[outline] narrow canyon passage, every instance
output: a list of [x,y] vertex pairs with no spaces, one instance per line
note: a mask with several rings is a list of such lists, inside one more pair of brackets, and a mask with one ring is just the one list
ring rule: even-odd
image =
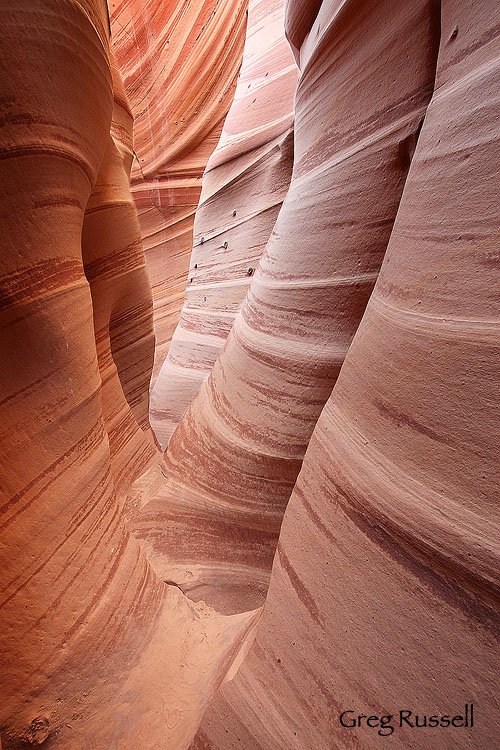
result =
[[[290,186],[248,292],[217,361],[172,436],[162,462],[163,477],[154,472],[154,487],[130,526],[158,574],[229,614],[263,605],[282,518],[318,416],[329,397],[372,290],[389,240],[417,137],[434,83],[439,33],[435,2],[412,0],[395,12],[392,1],[354,5],[349,10],[324,9],[323,33],[301,47],[299,77],[295,100],[294,163]],[[327,113],[339,112],[333,121]]]
[[247,0],[241,0],[176,0],[139,0],[108,0],[113,46],[134,116],[134,161],[131,174],[131,187],[138,213],[153,297],[156,346],[152,385],[156,379],[167,354],[181,311],[191,255],[194,214],[200,197],[202,175],[208,160],[216,146],[233,97],[245,39]]
[[403,750],[494,750],[500,730],[498,467],[499,453],[500,127],[500,7],[492,0],[185,0],[4,0],[0,6],[0,341],[0,487],[0,747],[6,750],[41,747],[57,750],[322,750],[394,746]]

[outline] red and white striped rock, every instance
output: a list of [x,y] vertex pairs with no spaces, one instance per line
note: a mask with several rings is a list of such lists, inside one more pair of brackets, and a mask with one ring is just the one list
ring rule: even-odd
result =
[[[127,486],[148,464],[147,384],[151,360],[151,304],[128,186],[131,118],[109,47],[105,0],[4,0],[0,7],[0,247],[0,341],[3,357],[0,372],[0,561],[4,581],[0,595],[0,743],[5,750],[42,745],[59,750],[165,747],[174,750],[386,748],[388,740],[365,721],[355,728],[341,727],[341,711],[370,716],[395,715],[391,743],[400,750],[490,750],[498,738],[499,620],[498,423],[500,159],[500,9],[489,0],[310,0],[288,0],[285,26],[299,67],[293,180],[258,271],[214,370],[179,425],[163,464],[139,475],[123,510]],[[399,727],[399,709],[420,714],[460,714],[475,704],[475,727]],[[172,582],[228,611],[249,610],[228,616],[188,600]],[[263,611],[250,609],[263,599],[280,522],[290,491]],[[143,550],[124,525],[126,516],[142,539]]]
[[138,210],[147,264],[153,292],[156,345],[153,384],[167,353],[182,307],[192,245],[194,213],[200,197],[202,175],[208,160],[218,141],[224,120],[232,101],[243,50],[246,20],[246,0],[223,0],[215,4],[209,0],[109,0],[114,49],[135,120],[134,133],[135,160],[132,171],[132,193]]
[[110,132],[107,137],[106,148],[97,179],[86,205],[82,233],[82,253],[85,275],[90,285],[99,371],[102,385],[101,394],[105,429],[108,436],[115,491],[121,500],[126,489],[154,460],[156,453],[148,417],[149,397],[149,381],[153,363],[154,343],[151,290],[146,270],[137,213],[129,190],[129,172],[132,159],[132,118],[114,58],[110,52],[110,60],[113,83],[113,106]]
[[151,424],[163,448],[201,385],[208,375],[231,328],[272,230],[280,207],[289,185],[293,160],[293,106],[297,77],[297,69],[284,34],[284,0],[250,0],[247,32],[242,66],[233,103],[226,119],[221,139],[203,177],[203,189],[195,221],[195,238],[182,313],[167,356],[151,394]]
[[163,461],[164,479],[131,526],[160,577],[179,583],[183,590],[229,612],[258,606],[265,596],[282,517],[317,419],[331,392],[374,285],[392,229],[419,128],[432,91],[436,61],[435,4],[430,0],[415,1],[394,15],[392,0],[373,5],[354,3],[324,5],[313,34],[309,34],[300,51],[300,74],[296,97],[294,169],[289,190],[247,296],[215,366],[173,434]]
[[[494,747],[498,736],[499,622],[499,570],[498,475],[499,453],[498,358],[500,354],[498,232],[500,223],[499,58],[500,10],[489,2],[442,1],[441,38],[435,90],[427,112],[380,276],[333,392],[317,424],[284,519],[263,618],[255,644],[235,679],[221,690],[205,718],[193,749],[255,747],[264,750],[386,747],[471,750]],[[459,722],[444,728],[400,726],[399,710],[412,710],[410,721],[435,714],[462,715],[472,701],[476,712],[473,730]],[[338,717],[344,709],[368,716],[392,715],[393,734],[388,738],[362,720],[361,727],[343,728]],[[384,18],[384,29],[390,29],[403,4],[394,5]],[[369,3],[347,3],[343,10],[365,10]],[[368,48],[377,28],[375,22],[364,41]]]

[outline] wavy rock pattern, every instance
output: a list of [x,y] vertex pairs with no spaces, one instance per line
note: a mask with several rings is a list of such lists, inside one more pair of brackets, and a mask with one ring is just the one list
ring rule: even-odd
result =
[[[333,392],[317,424],[283,522],[264,615],[254,646],[235,679],[222,689],[208,713],[193,748],[315,749],[385,747],[387,740],[373,728],[345,729],[338,724],[340,711],[351,708],[368,715],[412,709],[414,713],[462,713],[466,701],[481,706],[481,719],[471,729],[395,729],[390,741],[396,748],[489,748],[495,745],[498,729],[499,622],[498,445],[498,374],[495,369],[500,347],[498,312],[499,274],[497,233],[500,222],[499,162],[500,13],[486,0],[474,4],[460,0],[442,1],[441,39],[435,91],[427,112],[380,276]],[[308,38],[324,19],[323,6]]]
[[175,587],[167,586],[153,574],[136,542],[124,528],[120,507],[124,486],[150,461],[144,452],[152,447],[136,420],[144,420],[151,355],[151,297],[146,288],[144,261],[126,177],[130,156],[130,115],[109,52],[107,11],[104,1],[4,0],[0,7],[2,118],[0,122],[0,201],[1,265],[0,337],[3,356],[0,383],[2,414],[0,433],[2,492],[0,510],[2,587],[0,602],[0,733],[3,750],[46,745],[56,749],[158,747],[187,748],[205,708],[225,675],[231,676],[244,653],[243,645],[259,615],[258,611],[224,618],[203,604],[193,605]]
[[388,2],[342,4],[338,13],[326,6],[314,36],[309,35],[300,50],[301,72],[296,96],[294,169],[290,187],[243,306],[215,366],[173,435],[163,461],[164,481],[134,520],[132,528],[159,575],[226,612],[259,606],[264,598],[283,514],[317,419],[333,387],[376,280],[397,211],[417,134],[432,91],[437,48],[434,1],[413,2],[395,15]]
[[247,291],[251,277],[270,235],[290,181],[293,158],[293,104],[298,72],[283,32],[284,0],[250,0],[245,50],[234,101],[226,119],[220,142],[209,163],[203,178],[203,189],[195,221],[195,237],[183,310],[166,359],[151,394],[151,423],[161,446],[165,447],[180,419],[209,373],[228,334]]
[[[400,750],[491,750],[498,738],[499,627],[498,428],[499,289],[500,161],[500,9],[489,0],[287,0],[285,26],[298,67],[293,176],[269,242],[214,369],[182,419],[161,465],[149,467],[156,455],[147,418],[149,374],[152,366],[152,303],[129,181],[132,115],[109,44],[109,22],[105,0],[4,0],[0,7],[0,273],[0,405],[0,568],[0,744],[3,749],[164,748],[171,750],[319,750],[386,747],[388,740],[366,722],[353,729],[340,726],[339,713],[349,708],[362,715],[461,713],[465,703],[476,703],[475,728],[395,728],[390,743]],[[244,135],[245,97],[237,100],[226,135],[210,166],[200,221],[229,213],[231,175],[247,200],[240,167],[247,163],[262,196],[279,196],[285,181],[286,118],[270,82],[262,82],[280,113],[275,132],[268,119]],[[277,0],[255,0],[249,36],[278,8]],[[227,230],[243,259],[251,218]],[[183,325],[200,325],[188,302]],[[211,246],[199,261],[220,260]],[[262,168],[275,185],[262,188]],[[125,518],[141,538],[140,544],[125,527]]]
[[225,0],[215,3],[210,0],[133,0],[109,0],[114,48],[134,117],[134,144],[137,157],[132,170],[132,192],[138,211],[147,263],[153,294],[156,344],[153,384],[165,358],[182,308],[193,238],[194,213],[200,197],[202,175],[210,155],[217,145],[224,120],[232,101],[243,50],[246,20],[246,0]]
[[97,180],[86,206],[82,232],[82,254],[85,274],[91,290],[98,363],[102,386],[101,390],[104,424],[109,440],[111,464],[115,489],[120,498],[129,486],[147,467],[156,456],[148,418],[149,396],[149,380],[153,362],[154,344],[151,291],[147,275],[137,215],[129,189],[129,172],[132,159],[132,118],[114,59],[110,54],[114,98],[110,132]]

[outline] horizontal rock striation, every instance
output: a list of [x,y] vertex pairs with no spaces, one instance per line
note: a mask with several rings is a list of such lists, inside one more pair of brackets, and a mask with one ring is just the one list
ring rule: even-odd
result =
[[246,21],[246,0],[223,0],[215,4],[206,0],[170,0],[161,3],[156,0],[109,0],[114,48],[134,117],[134,145],[136,157],[132,171],[132,192],[138,211],[144,247],[153,294],[156,344],[153,384],[165,358],[182,308],[193,238],[194,213],[200,197],[202,175],[210,155],[217,145],[225,117],[232,102],[243,51]]
[[0,126],[0,232],[2,249],[0,276],[1,403],[0,442],[0,561],[2,572],[0,610],[0,742],[4,750],[41,746],[64,750],[119,747],[187,748],[212,695],[226,675],[231,676],[242,658],[260,611],[224,618],[202,603],[193,606],[176,587],[166,585],[153,574],[137,543],[125,529],[121,510],[124,489],[148,464],[152,446],[141,425],[147,429],[147,390],[152,361],[151,294],[147,287],[137,222],[127,185],[131,119],[109,48],[107,11],[104,1],[6,0],[0,6],[0,60],[2,103]]
[[203,177],[203,189],[195,220],[195,238],[182,313],[167,356],[151,394],[151,423],[161,446],[165,448],[174,430],[202,383],[207,377],[231,328],[272,230],[280,207],[289,185],[293,160],[293,106],[297,72],[283,29],[284,0],[251,0],[243,61],[234,100],[225,122],[222,136]]
[[99,371],[101,380],[101,395],[104,423],[109,442],[111,465],[115,490],[122,500],[126,489],[153,461],[156,454],[148,418],[150,373],[153,365],[154,345],[151,290],[147,275],[137,215],[129,190],[129,172],[132,159],[132,118],[114,59],[110,53],[114,97],[110,132],[97,179],[86,205],[82,231],[82,256],[85,274],[90,285]]
[[437,48],[435,2],[426,0],[402,6],[396,14],[392,2],[333,4],[321,8],[314,31],[308,35],[300,50],[300,75],[296,96],[294,164],[291,185],[242,307],[218,359],[172,437],[163,460],[164,481],[134,520],[132,528],[160,577],[177,582],[187,592],[229,612],[260,605],[265,595],[282,517],[317,419],[331,392],[374,285],[393,226],[418,133],[433,87]]
[[[56,750],[162,748],[170,750],[311,750],[386,748],[388,741],[399,750],[489,750],[497,745],[499,719],[499,563],[498,426],[500,158],[500,9],[489,0],[287,0],[283,25],[293,52],[284,47],[281,0],[251,0],[247,44],[240,85],[222,140],[207,169],[193,258],[196,268],[167,372],[177,356],[179,380],[159,380],[179,409],[164,415],[166,433],[180,420],[161,463],[148,421],[148,388],[153,361],[153,304],[129,180],[132,157],[132,113],[143,95],[152,96],[137,129],[154,175],[166,152],[156,135],[166,106],[162,65],[181,109],[196,106],[175,87],[183,80],[196,96],[208,85],[205,114],[179,130],[171,145],[178,165],[191,158],[196,127],[229,104],[232,63],[245,20],[244,7],[236,2],[113,4],[114,18],[133,18],[127,88],[136,98],[131,109],[110,44],[110,24],[105,0],[4,0],[0,5],[0,478],[0,745],[5,750],[42,746]],[[291,95],[296,74],[292,56],[299,66],[292,140]],[[214,359],[213,368],[182,418],[183,410]],[[355,725],[340,722],[343,711],[360,718]],[[225,49],[215,27],[232,35]],[[181,45],[164,57],[164,44]],[[152,125],[149,144],[143,117]]]
[[[435,90],[428,108],[380,276],[337,382],[314,431],[283,522],[264,614],[255,644],[235,679],[221,690],[205,718],[193,748],[259,747],[263,750],[385,747],[387,740],[374,727],[342,728],[338,717],[344,709],[367,715],[394,714],[391,744],[398,748],[488,748],[494,746],[498,730],[499,618],[498,467],[498,374],[495,369],[500,347],[498,316],[499,270],[497,240],[500,199],[496,170],[499,162],[499,14],[489,3],[446,0],[441,5],[441,38]],[[472,703],[481,716],[472,729],[459,726],[438,729],[399,727],[399,710],[408,709],[414,714],[464,714],[464,705]]]

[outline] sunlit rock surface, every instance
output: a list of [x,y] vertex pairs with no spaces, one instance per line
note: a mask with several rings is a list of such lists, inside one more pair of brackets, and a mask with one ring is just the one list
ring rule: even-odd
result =
[[392,229],[417,137],[434,82],[438,38],[435,2],[426,0],[402,6],[396,13],[390,0],[373,4],[334,4],[323,9],[318,33],[309,34],[300,49],[300,75],[296,94],[293,174],[288,192],[240,312],[207,381],[202,386],[171,439],[162,463],[164,476],[130,526],[160,577],[177,582],[184,591],[230,613],[263,604],[282,517],[316,421],[333,387],[376,280]]
[[195,238],[182,313],[168,354],[151,395],[151,424],[163,449],[201,384],[207,377],[230,330],[276,220],[278,212],[289,185],[293,158],[293,105],[298,71],[284,34],[284,0],[249,0],[249,15],[244,56],[234,101],[228,114],[220,141],[203,177],[203,188],[195,222]]
[[167,353],[182,307],[192,245],[194,213],[200,196],[202,175],[208,160],[218,141],[226,114],[233,99],[245,36],[247,0],[221,0],[215,3],[207,0],[109,0],[114,49],[134,118],[134,146],[136,157],[132,170],[132,192],[138,211],[148,270],[153,293],[156,344],[153,383]]

